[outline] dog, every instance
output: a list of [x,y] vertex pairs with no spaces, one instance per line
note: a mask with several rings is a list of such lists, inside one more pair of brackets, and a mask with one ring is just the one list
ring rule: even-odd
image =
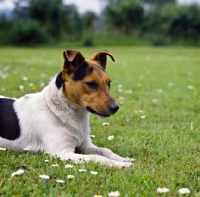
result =
[[[31,147],[31,152],[37,152],[44,151],[49,153],[50,155],[59,157],[63,160],[70,160],[75,163],[79,163],[91,161],[98,163],[121,168],[131,167],[133,159],[119,156],[106,148],[101,148],[94,145],[91,140],[90,135],[89,114],[91,113],[97,116],[105,118],[110,116],[117,112],[119,108],[110,92],[111,80],[106,73],[106,63],[108,55],[115,62],[114,56],[109,51],[105,50],[96,53],[91,57],[87,59],[78,51],[67,50],[63,52],[64,64],[61,72],[54,77],[46,87],[40,92],[26,95],[17,99],[8,98],[2,96],[0,99],[0,146],[14,151],[22,151],[26,147]],[[80,152],[85,154],[78,154],[76,151]]]

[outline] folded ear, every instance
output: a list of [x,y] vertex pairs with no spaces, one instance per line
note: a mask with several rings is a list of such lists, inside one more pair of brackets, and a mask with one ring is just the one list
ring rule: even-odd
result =
[[84,63],[85,59],[82,54],[78,51],[69,50],[65,50],[64,52],[63,50],[64,64],[63,69],[69,74],[75,70]]
[[112,54],[107,50],[103,50],[99,52],[94,54],[93,56],[88,59],[93,60],[99,62],[100,65],[105,69],[106,69],[107,55],[110,56],[110,57],[114,62],[115,60]]

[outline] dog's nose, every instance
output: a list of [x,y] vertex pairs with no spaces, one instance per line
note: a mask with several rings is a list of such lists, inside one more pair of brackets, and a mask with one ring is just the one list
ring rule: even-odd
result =
[[112,103],[109,108],[112,114],[116,113],[118,111],[119,107],[116,103]]

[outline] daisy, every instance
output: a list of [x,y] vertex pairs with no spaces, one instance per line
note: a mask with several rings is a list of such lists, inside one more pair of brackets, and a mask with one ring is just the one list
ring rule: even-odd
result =
[[179,194],[189,194],[190,192],[191,191],[187,188],[182,188],[178,190]]
[[86,172],[88,170],[84,169],[79,169],[79,172]]
[[112,135],[108,137],[108,141],[109,139],[110,141],[114,139],[114,136]]
[[6,148],[2,147],[0,147],[0,151],[6,151]]
[[95,135],[90,135],[91,138],[95,138]]
[[146,118],[146,116],[141,116],[141,120],[142,119]]
[[152,99],[153,104],[154,103],[157,103],[157,99]]
[[170,82],[169,81],[168,86],[172,87],[174,85],[172,84],[174,83]]
[[126,90],[125,93],[131,94],[132,92],[132,90]]
[[24,173],[24,170],[22,169],[21,169],[17,170],[17,171],[12,173],[11,176],[12,177],[18,175],[20,175]]
[[101,124],[104,126],[108,126],[110,124],[107,122]]
[[124,101],[126,99],[124,97],[120,96],[119,99],[119,101]]
[[45,160],[45,162],[49,162],[49,160]]
[[116,197],[120,196],[120,195],[119,191],[114,191],[116,192],[111,191],[113,192],[109,192],[108,195],[110,197]]
[[67,164],[66,166],[65,164],[65,168],[73,168],[73,165],[71,165]]
[[69,179],[73,179],[74,177],[74,175],[67,175],[68,180]]
[[42,87],[46,86],[45,85],[45,83],[41,82],[40,85]]
[[29,79],[27,77],[23,77],[22,80],[27,81]]
[[22,85],[20,85],[19,88],[20,90],[24,90],[24,86]]
[[160,193],[166,193],[170,191],[168,188],[159,188],[161,187],[157,188],[157,192]]
[[94,195],[94,197],[102,197],[102,195]]
[[45,179],[49,179],[51,178],[47,175],[43,174],[38,176],[40,177],[39,178]]
[[93,171],[89,172],[93,175],[97,175],[99,173],[95,171]]
[[64,183],[66,181],[62,180],[58,180],[57,178],[56,182],[59,183]]
[[194,87],[190,85],[188,85],[188,89],[192,90]]
[[89,155],[84,159],[87,161],[91,161],[92,157],[93,156]]
[[53,164],[52,167],[59,167],[59,165],[57,164]]
[[30,146],[25,146],[27,147],[23,148],[23,150],[28,151],[30,151],[32,147]]

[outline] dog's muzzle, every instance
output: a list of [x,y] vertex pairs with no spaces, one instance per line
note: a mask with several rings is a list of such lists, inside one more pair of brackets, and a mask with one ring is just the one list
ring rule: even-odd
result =
[[112,103],[109,107],[106,113],[100,113],[91,108],[92,107],[86,106],[86,108],[87,110],[95,115],[102,117],[108,117],[112,115],[118,111],[119,107],[116,103]]

